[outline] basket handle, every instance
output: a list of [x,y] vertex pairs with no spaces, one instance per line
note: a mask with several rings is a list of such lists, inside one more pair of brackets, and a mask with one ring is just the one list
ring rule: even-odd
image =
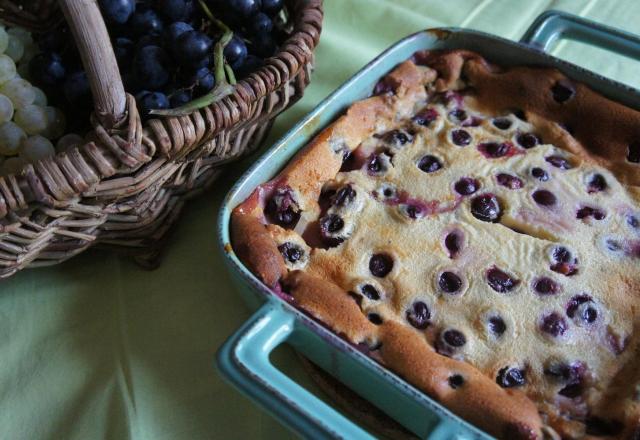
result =
[[553,10],[549,10],[538,16],[525,33],[520,41],[544,52],[549,52],[559,39],[568,39],[582,42],[624,55],[636,60],[640,60],[640,37],[627,32],[564,12]]
[[283,310],[281,306],[271,299],[257,311],[219,350],[217,360],[219,370],[231,383],[260,404],[263,408],[276,417],[304,438],[339,438],[365,440],[373,440],[372,436],[325,403],[296,383],[272,365],[269,358],[272,351],[287,340],[294,330],[295,322],[294,315]]
[[122,119],[125,113],[126,99],[125,91],[107,29],[101,14],[96,0],[58,0],[61,9],[71,30],[89,80],[94,101],[95,112],[100,122],[107,128],[111,128]]

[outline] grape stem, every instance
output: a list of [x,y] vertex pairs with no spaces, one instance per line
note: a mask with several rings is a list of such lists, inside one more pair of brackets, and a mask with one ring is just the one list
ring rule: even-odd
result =
[[155,109],[150,111],[150,114],[164,116],[183,116],[214,103],[231,94],[235,90],[236,79],[232,68],[225,62],[224,55],[224,49],[233,37],[233,31],[226,24],[214,17],[210,10],[203,0],[199,0],[199,4],[211,22],[212,22],[224,32],[219,40],[215,43],[213,52],[214,62],[214,68],[215,86],[209,93],[197,98],[182,106],[171,109]]
[[229,64],[225,62],[224,67],[228,80],[231,85],[235,85],[237,82],[233,70]]

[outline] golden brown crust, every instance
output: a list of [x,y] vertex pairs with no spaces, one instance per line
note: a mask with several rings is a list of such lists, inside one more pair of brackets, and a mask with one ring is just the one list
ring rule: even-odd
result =
[[[343,147],[350,151],[356,148],[361,138],[372,130],[378,119],[388,119],[392,116],[390,110],[381,97],[373,97],[356,103],[350,107],[347,113],[320,133],[297,155],[292,160],[272,183],[279,187],[293,187],[300,193],[302,201],[317,200],[323,183],[336,175],[342,163]],[[233,210],[231,218],[231,232],[233,247],[241,260],[268,286],[273,287],[286,272],[285,266],[274,242],[264,225],[265,193],[272,191],[271,185],[263,185],[255,190],[247,199]],[[318,206],[306,206],[307,211],[316,212]]]
[[[451,410],[492,435],[503,438],[517,426],[519,431],[528,433],[526,439],[531,435],[535,438],[540,437],[541,422],[535,405],[520,391],[506,390],[501,388],[493,381],[467,363],[444,357],[436,353],[430,345],[423,339],[409,333],[414,331],[391,320],[382,324],[383,330],[380,339],[382,344],[381,355],[385,364],[395,371],[402,371],[405,378]],[[453,375],[461,375],[465,382],[455,389],[448,383]]]
[[255,189],[247,199],[233,210],[231,217],[231,238],[234,250],[240,259],[268,286],[273,288],[286,273],[286,268],[275,242],[267,230],[264,218],[264,188],[260,187]]
[[341,334],[345,335],[349,340],[358,343],[365,342],[367,338],[377,339],[377,329],[358,309],[353,299],[346,295],[344,291],[332,282],[313,277],[301,271],[296,271],[287,276],[286,287],[295,299],[298,306],[302,309],[310,313],[316,318]]
[[[356,302],[333,283],[296,271],[287,278],[287,286],[297,305],[351,341],[376,345],[380,345],[379,354],[381,361],[392,370],[398,372],[410,382],[444,405],[490,434],[502,437],[517,425],[527,432],[539,434],[541,423],[536,407],[522,392],[502,389],[494,382],[466,363],[441,356],[412,330],[392,321],[386,321],[378,326],[373,325],[361,312]],[[449,383],[449,378],[454,375],[461,375],[464,383],[454,389]]]
[[[323,131],[289,163],[274,181],[264,185],[234,211],[232,218],[232,236],[234,249],[251,270],[272,287],[280,280],[299,307],[355,344],[365,344],[374,349],[373,357],[467,420],[499,438],[542,438],[546,423],[568,438],[587,438],[584,422],[569,419],[540,395],[500,387],[491,376],[469,364],[437,353],[433,347],[433,336],[426,337],[407,325],[387,319],[375,326],[344,288],[346,257],[314,249],[317,264],[311,272],[287,270],[274,240],[284,234],[271,232],[264,225],[264,195],[275,188],[291,188],[302,210],[301,225],[317,219],[321,211],[318,201],[323,185],[339,173],[345,152],[353,152],[380,127],[392,127],[400,112],[405,116],[416,112],[416,108],[399,107],[401,101],[426,103],[425,84],[432,84],[435,91],[457,90],[466,83],[472,85],[474,107],[496,115],[513,108],[522,110],[541,136],[549,143],[575,154],[584,163],[597,164],[611,171],[627,187],[640,184],[640,175],[626,159],[627,145],[640,141],[640,113],[608,100],[581,84],[571,82],[555,69],[523,68],[504,69],[491,65],[475,53],[464,51],[424,52],[414,55],[416,63],[408,61],[401,64],[384,79],[394,90],[393,95],[375,96],[353,104],[345,114]],[[616,407],[616,398],[611,396],[597,411],[604,416],[625,414],[623,438],[632,436],[638,425],[638,405],[627,410]],[[556,103],[550,90],[558,82],[576,92],[567,100]],[[612,294],[612,300],[633,304],[623,291]],[[637,280],[616,281],[628,284],[628,292],[636,292]],[[462,385],[452,386],[448,380],[454,375],[462,376]],[[544,423],[537,412],[545,410]],[[628,191],[637,198],[639,192]]]
[[265,227],[252,212],[244,212],[241,208],[233,211],[231,219],[231,236],[234,250],[238,256],[249,268],[256,275],[269,287],[274,287],[286,272],[286,268],[281,257],[276,245],[270,235],[266,232]]
[[[569,151],[582,157],[591,157],[604,167],[610,169],[625,185],[640,185],[640,175],[635,164],[626,161],[628,145],[640,142],[639,112],[602,96],[580,83],[572,81],[555,69],[547,68],[517,67],[503,70],[489,64],[481,57],[468,51],[434,52],[425,51],[418,57],[420,61],[439,71],[441,77],[437,84],[440,89],[450,88],[463,73],[473,85],[477,96],[477,102],[491,111],[502,111],[515,107],[550,121],[555,121],[567,128],[578,142],[568,143]],[[562,103],[554,100],[552,89],[558,82],[574,91],[574,95]]]

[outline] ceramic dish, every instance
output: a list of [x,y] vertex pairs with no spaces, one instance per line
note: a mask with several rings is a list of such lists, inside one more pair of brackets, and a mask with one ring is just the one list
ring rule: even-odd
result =
[[231,210],[248,196],[255,187],[273,177],[296,152],[310,141],[316,133],[343,112],[348,105],[369,95],[380,77],[418,50],[429,49],[465,49],[473,51],[500,65],[532,65],[554,67],[573,79],[586,84],[603,95],[635,109],[640,109],[640,93],[634,89],[548,55],[545,51],[560,37],[576,39],[636,58],[640,58],[640,38],[566,14],[550,11],[538,17],[519,44],[479,32],[452,28],[432,29],[414,34],[393,45],[332,94],[288,133],[249,170],[227,196],[220,217],[221,243],[235,281],[251,306],[261,308],[220,350],[218,360],[221,372],[235,385],[300,434],[310,437],[370,438],[368,433],[288,378],[270,363],[269,354],[280,344],[286,342],[418,436],[433,438],[488,438],[488,436],[459,418],[325,328],[285,302],[261,283],[236,257],[230,245],[229,224]]

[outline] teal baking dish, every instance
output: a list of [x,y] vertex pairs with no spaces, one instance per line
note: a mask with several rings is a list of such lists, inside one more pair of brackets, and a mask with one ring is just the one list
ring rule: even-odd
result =
[[370,95],[379,78],[417,51],[425,49],[468,49],[479,53],[491,61],[504,65],[534,65],[555,67],[576,80],[585,83],[602,94],[635,109],[640,109],[640,91],[549,55],[547,51],[561,38],[577,40],[640,60],[640,38],[633,35],[561,12],[547,11],[537,18],[518,43],[480,32],[454,28],[431,29],[408,36],[386,50],[323,101],[259,159],[232,189],[226,198],[219,216],[220,244],[234,281],[249,306],[258,310],[219,350],[217,360],[219,370],[226,379],[304,438],[334,438],[365,439],[374,438],[363,429],[301,387],[272,365],[269,359],[270,354],[280,343],[288,344],[421,438],[440,439],[485,439],[490,437],[452,413],[365,355],[323,326],[291,306],[262,284],[236,257],[230,243],[229,225],[231,210],[246,198],[255,187],[271,178],[319,131],[338,116],[353,102]]

